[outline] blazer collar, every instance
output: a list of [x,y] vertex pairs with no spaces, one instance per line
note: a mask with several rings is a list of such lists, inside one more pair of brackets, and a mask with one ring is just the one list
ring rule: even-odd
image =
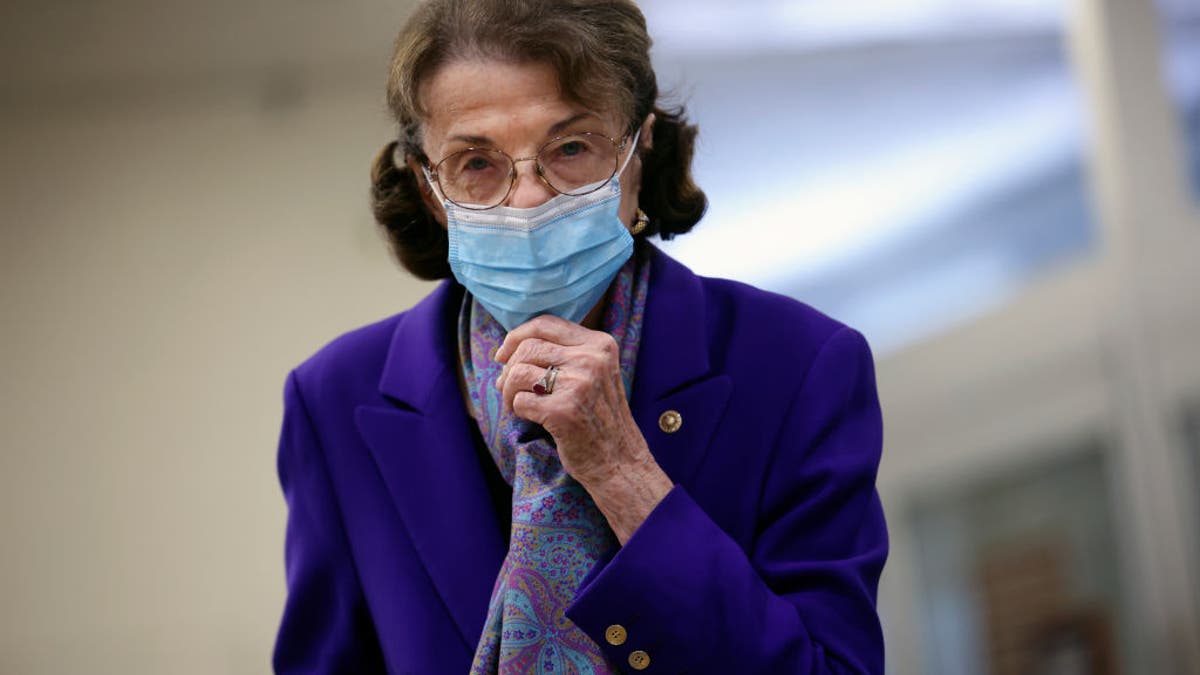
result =
[[380,392],[417,411],[428,411],[431,406],[444,404],[446,400],[443,396],[447,381],[457,390],[457,336],[455,332],[456,318],[463,294],[463,287],[448,279],[403,315],[395,328],[379,384]]
[[[656,400],[707,375],[710,367],[707,348],[709,341],[704,290],[699,277],[662,251],[647,243],[652,261],[646,316],[635,375],[631,405]],[[455,321],[463,293],[462,287],[448,279],[402,316],[394,332],[379,385],[382,393],[415,410],[425,411],[448,400],[434,393],[442,392],[447,381],[457,386],[457,339]]]
[[[703,280],[673,258],[652,247],[653,258],[646,311],[630,403],[632,413],[656,461],[675,483],[686,485],[702,464],[725,410],[732,388],[731,380],[723,374],[712,375],[709,354],[715,339],[710,326],[709,305]],[[676,425],[663,425],[673,415]]]
[[631,405],[656,400],[706,375],[709,371],[707,319],[704,292],[700,278],[674,259],[655,247],[649,246],[652,257],[650,283],[641,344],[634,379]]
[[448,280],[402,316],[395,328],[378,389],[391,400],[391,405],[363,405],[356,410],[356,425],[369,448],[415,550],[462,639],[464,650],[472,654],[481,635],[494,580],[505,556],[508,535],[495,512],[475,444],[474,421],[467,412],[458,386],[456,318],[463,292],[462,287]]

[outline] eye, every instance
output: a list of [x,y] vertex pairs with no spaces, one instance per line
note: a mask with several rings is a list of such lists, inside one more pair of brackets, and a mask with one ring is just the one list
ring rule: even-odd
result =
[[461,180],[465,179],[476,180],[483,176],[507,173],[506,161],[503,155],[491,150],[479,148],[472,148],[451,154],[443,162],[439,171],[447,180]]
[[485,171],[493,167],[493,163],[487,158],[480,155],[476,155],[467,158],[462,167],[464,171],[473,172]]
[[549,167],[557,166],[565,167],[583,162],[590,162],[604,153],[599,153],[594,140],[585,136],[575,136],[559,140],[546,147],[542,152],[540,158],[544,166]]
[[586,152],[587,148],[585,144],[577,140],[572,140],[566,142],[559,147],[559,154],[568,157],[572,157],[582,153]]

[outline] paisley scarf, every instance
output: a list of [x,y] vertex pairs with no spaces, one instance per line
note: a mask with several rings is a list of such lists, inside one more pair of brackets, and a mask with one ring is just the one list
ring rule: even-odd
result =
[[[513,489],[509,550],[498,575],[489,604],[484,630],[476,650],[470,675],[601,675],[613,673],[596,643],[565,616],[579,586],[596,562],[618,542],[587,491],[563,469],[552,437],[540,426],[519,418],[503,408],[502,393],[493,386],[502,367],[492,357],[507,333],[469,293],[465,294],[459,316],[459,348],[470,411],[503,478]],[[629,395],[644,315],[650,263],[648,255],[637,253],[621,268],[612,285],[601,328],[613,336],[620,347],[620,370]]]

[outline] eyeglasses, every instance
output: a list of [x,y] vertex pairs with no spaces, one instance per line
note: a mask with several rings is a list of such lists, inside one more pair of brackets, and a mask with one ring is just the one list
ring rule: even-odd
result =
[[586,132],[554,138],[541,147],[533,157],[513,158],[503,151],[491,148],[471,147],[452,153],[438,162],[429,174],[430,179],[437,183],[445,198],[462,208],[480,210],[493,208],[503,203],[515,184],[517,162],[534,161],[537,175],[548,187],[561,194],[580,196],[599,190],[616,174],[620,154],[625,148],[628,139],[618,141],[602,134]]

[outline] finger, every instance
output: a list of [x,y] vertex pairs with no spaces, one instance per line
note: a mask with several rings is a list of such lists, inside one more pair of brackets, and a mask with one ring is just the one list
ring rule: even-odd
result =
[[571,360],[570,349],[539,338],[529,338],[522,341],[515,352],[502,367],[501,371],[496,380],[496,388],[502,388],[509,368],[519,363],[537,366],[544,368],[554,365],[560,366]]
[[541,315],[515,328],[507,334],[504,341],[496,351],[495,360],[501,363],[506,363],[523,340],[530,338],[538,338],[564,346],[573,346],[585,343],[592,331],[572,322],[550,315]]
[[532,337],[522,341],[508,360],[506,365],[522,363],[544,367],[566,363],[570,357],[570,348],[540,338]]
[[538,395],[528,391],[519,391],[514,397],[511,404],[515,416],[545,427],[549,416],[549,397]]
[[[525,364],[514,363],[506,367],[507,372],[503,381],[500,385],[503,403],[506,408],[512,408],[513,400],[520,392],[532,392],[534,385],[546,374],[546,368]],[[557,389],[559,383],[557,379],[563,374],[559,372],[554,385]]]

